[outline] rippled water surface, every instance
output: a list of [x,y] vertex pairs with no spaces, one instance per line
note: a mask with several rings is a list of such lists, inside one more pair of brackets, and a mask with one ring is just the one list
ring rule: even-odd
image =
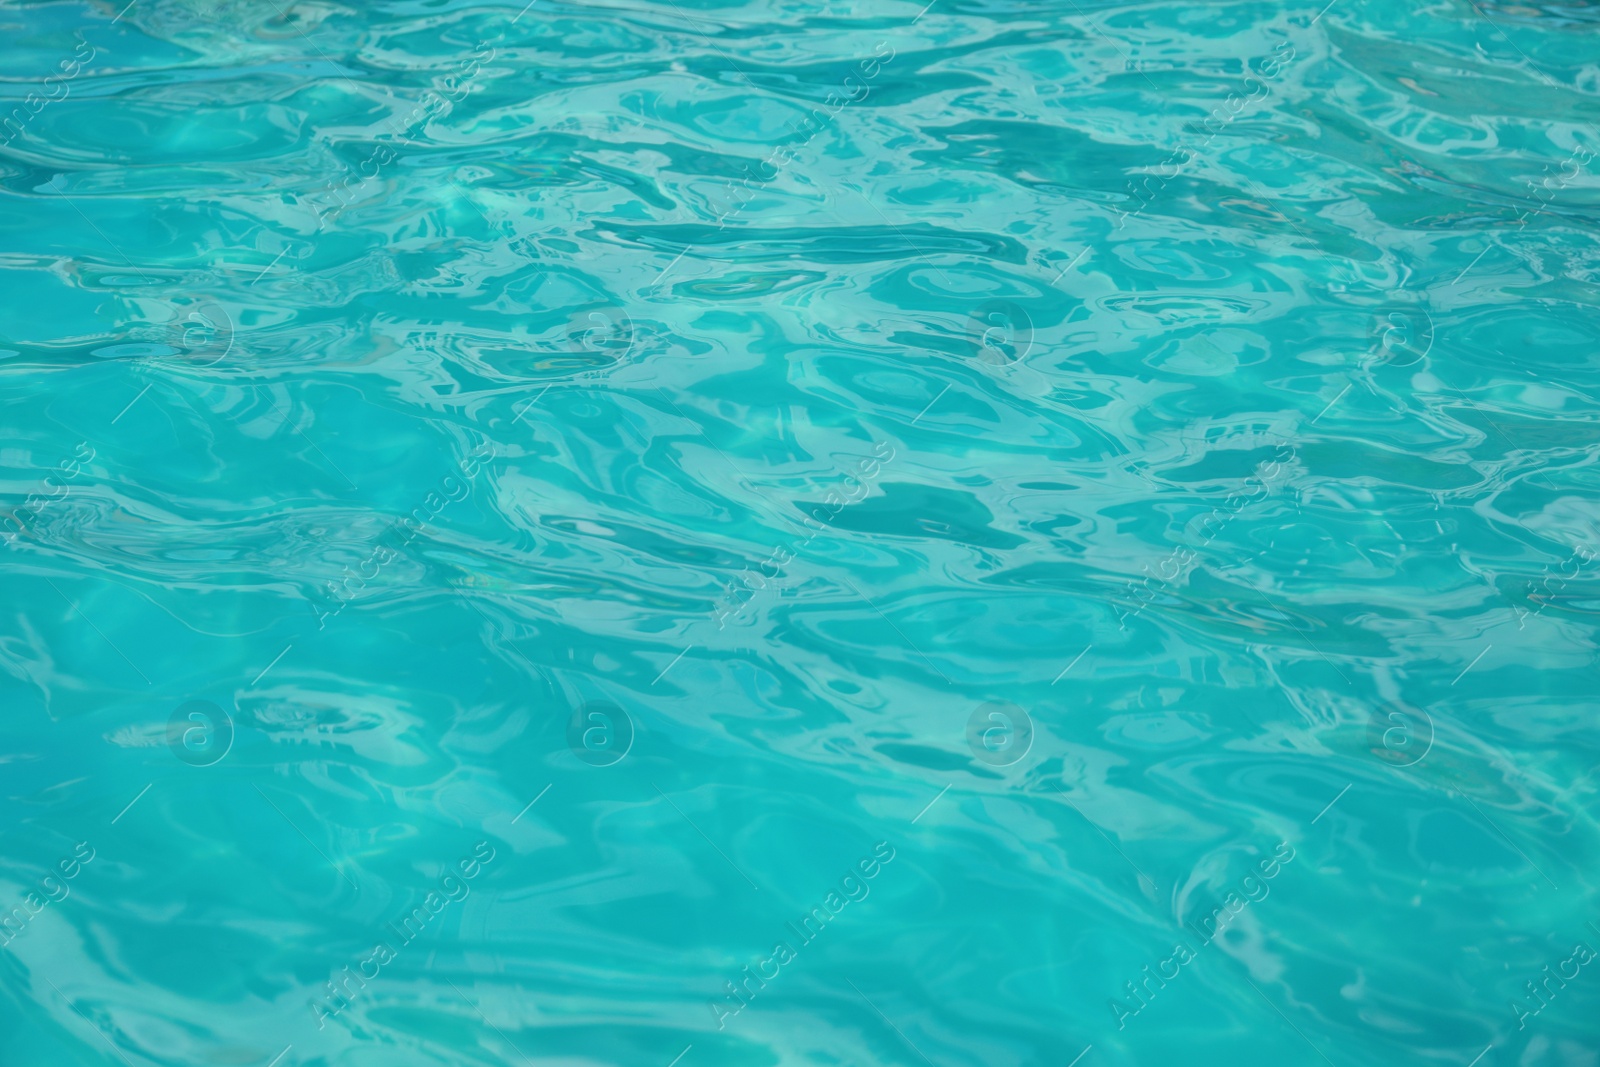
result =
[[1114,1064],[1593,1065],[1600,1061],[1600,732],[1597,728],[1600,10],[1593,2],[1078,3],[1072,0],[617,2],[71,0],[0,4],[0,858],[0,1064],[1095,1067]]

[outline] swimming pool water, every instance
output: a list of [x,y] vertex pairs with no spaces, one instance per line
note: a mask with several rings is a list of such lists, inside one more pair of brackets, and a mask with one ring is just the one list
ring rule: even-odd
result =
[[1069,0],[626,2],[64,0],[0,5],[0,522],[0,1065],[78,1064],[1108,1067],[1123,1064],[1600,1064],[1597,409],[1600,9],[1589,3],[1085,3]]

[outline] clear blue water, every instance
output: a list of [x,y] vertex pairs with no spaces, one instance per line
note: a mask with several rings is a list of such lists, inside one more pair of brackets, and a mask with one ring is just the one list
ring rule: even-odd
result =
[[1119,1064],[1594,1065],[1600,1057],[1597,681],[1600,8],[1585,2],[1288,5],[981,0],[729,4],[118,0],[0,5],[0,516],[0,1065],[44,1064],[1085,1067]]

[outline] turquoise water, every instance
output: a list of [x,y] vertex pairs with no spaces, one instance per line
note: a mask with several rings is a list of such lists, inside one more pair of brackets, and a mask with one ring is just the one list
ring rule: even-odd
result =
[[1600,1057],[1597,627],[1600,9],[1589,3],[1288,5],[981,0],[636,4],[113,0],[0,6],[0,516],[0,1064],[1086,1067],[1120,1064],[1594,1065]]

